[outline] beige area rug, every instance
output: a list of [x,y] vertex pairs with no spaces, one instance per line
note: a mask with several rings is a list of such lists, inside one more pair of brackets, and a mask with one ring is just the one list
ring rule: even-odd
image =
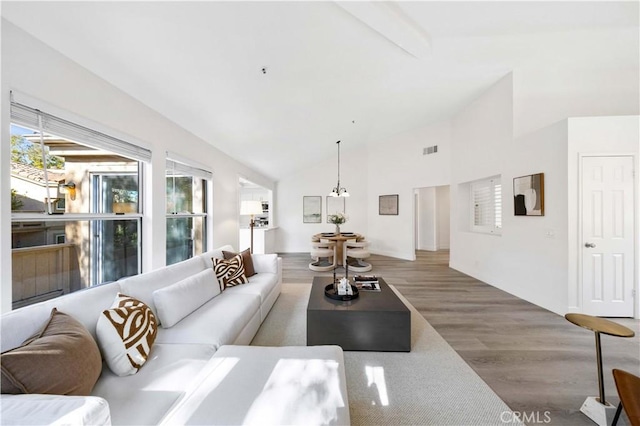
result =
[[[513,419],[509,408],[463,360],[396,289],[391,287],[411,310],[412,332],[412,349],[411,353],[360,352],[348,351],[344,352],[351,423],[355,425],[506,425]],[[251,344],[261,346],[277,346],[306,345],[306,310],[311,284],[284,284],[280,296]]]

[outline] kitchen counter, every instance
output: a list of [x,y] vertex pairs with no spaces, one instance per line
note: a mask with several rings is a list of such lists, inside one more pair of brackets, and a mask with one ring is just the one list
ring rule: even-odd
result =
[[[278,227],[254,227],[254,235],[253,252],[256,254],[275,253],[275,232]],[[239,249],[243,250],[250,247],[250,228],[241,228],[239,234]]]

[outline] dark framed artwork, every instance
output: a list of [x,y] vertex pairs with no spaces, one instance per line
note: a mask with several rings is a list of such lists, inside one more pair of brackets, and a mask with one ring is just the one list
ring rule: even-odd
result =
[[345,214],[346,204],[344,197],[338,197],[326,196],[326,205],[327,223],[330,223],[328,216],[340,213]]
[[397,193],[393,195],[383,195],[379,196],[379,215],[398,215],[398,205],[399,197]]
[[322,213],[322,196],[303,196],[303,223],[321,223]]
[[513,182],[514,204],[514,215],[519,216],[544,216],[544,173],[538,173],[514,178]]

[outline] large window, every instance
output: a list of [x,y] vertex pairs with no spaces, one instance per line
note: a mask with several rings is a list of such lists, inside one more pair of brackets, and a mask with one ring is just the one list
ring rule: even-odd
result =
[[137,146],[28,107],[11,102],[11,177],[13,305],[18,307],[141,272],[141,206],[139,202],[144,161],[150,160],[150,152]]
[[207,212],[208,188],[211,177],[211,173],[201,168],[186,164],[186,162],[177,160],[175,155],[168,154],[166,176],[166,264],[169,265],[192,257],[207,250]]
[[479,232],[497,234],[501,234],[502,226],[502,202],[501,181],[499,176],[491,178],[475,181],[471,183],[470,189],[472,212],[472,231]]
[[98,284],[113,281],[125,276],[134,275],[140,272],[140,247],[139,243],[140,225],[139,218],[123,220],[68,220],[70,215],[54,216],[49,219],[19,221],[16,217],[12,223],[12,293],[13,309],[52,298]]

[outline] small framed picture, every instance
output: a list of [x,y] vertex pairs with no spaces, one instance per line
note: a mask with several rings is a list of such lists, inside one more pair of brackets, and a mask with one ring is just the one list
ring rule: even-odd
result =
[[517,177],[513,179],[514,207],[514,215],[519,216],[544,216],[544,172],[525,176]]
[[321,223],[322,209],[322,196],[303,196],[303,223]]
[[393,195],[383,195],[379,196],[379,215],[398,215],[398,205],[399,197],[398,193]]

